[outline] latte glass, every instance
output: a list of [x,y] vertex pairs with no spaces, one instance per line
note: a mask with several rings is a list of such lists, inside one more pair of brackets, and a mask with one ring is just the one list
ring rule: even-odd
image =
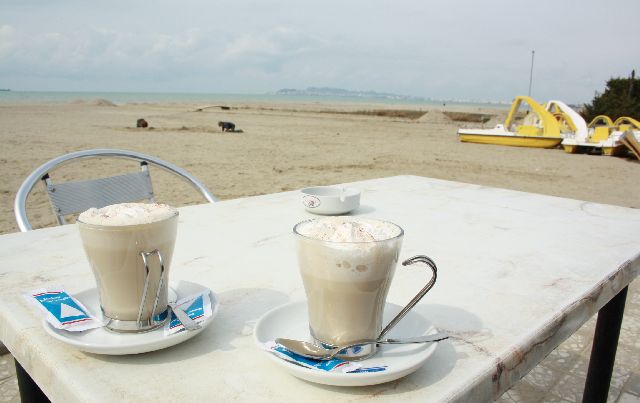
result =
[[108,319],[107,328],[117,332],[140,332],[152,330],[164,324],[168,319],[168,279],[177,232],[178,211],[167,218],[149,223],[129,225],[101,225],[89,224],[77,220],[84,249],[96,280],[103,315]]
[[[314,342],[330,347],[338,346],[366,339],[374,340],[384,335],[397,321],[383,330],[382,326],[383,314],[387,296],[397,263],[404,235],[403,228],[388,222],[378,222],[390,228],[394,228],[394,235],[388,239],[359,242],[326,241],[302,234],[299,229],[313,220],[300,222],[294,227],[299,267],[308,301],[309,329]],[[375,344],[357,346],[341,354],[340,358],[361,359],[374,354],[377,348]],[[435,282],[435,269],[434,277],[429,285],[405,308],[408,312]]]

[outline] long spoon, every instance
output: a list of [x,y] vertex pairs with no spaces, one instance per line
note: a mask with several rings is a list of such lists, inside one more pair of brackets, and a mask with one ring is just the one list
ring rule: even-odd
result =
[[447,339],[449,335],[445,333],[438,333],[429,335],[417,337],[401,339],[392,339],[392,338],[377,340],[361,340],[333,348],[328,349],[309,342],[283,338],[276,339],[275,342],[283,346],[289,350],[299,355],[309,358],[320,360],[330,360],[336,357],[342,351],[351,347],[370,344],[414,344],[435,342]]

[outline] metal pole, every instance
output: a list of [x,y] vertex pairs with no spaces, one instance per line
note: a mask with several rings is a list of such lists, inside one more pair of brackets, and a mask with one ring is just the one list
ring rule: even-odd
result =
[[528,94],[529,98],[531,96],[532,80],[533,68],[534,64],[534,60],[535,50],[532,50],[531,64],[530,75],[529,87]]

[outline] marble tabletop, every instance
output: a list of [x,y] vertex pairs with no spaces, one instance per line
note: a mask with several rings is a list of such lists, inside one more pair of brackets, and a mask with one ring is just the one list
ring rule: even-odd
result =
[[[187,280],[207,286],[218,294],[221,307],[211,326],[191,340],[164,350],[132,356],[103,356],[80,352],[46,335],[39,315],[19,294],[39,286],[62,284],[73,294],[96,286],[81,246],[77,226],[71,225],[0,236],[0,339],[53,401],[204,401],[208,400],[273,401],[295,400],[318,401],[349,401],[367,397],[382,401],[490,401],[505,392],[640,273],[640,210],[413,176],[400,176],[352,183],[362,190],[362,205],[353,214],[389,220],[405,228],[402,258],[424,253],[434,258],[439,268],[437,284],[415,309],[440,329],[451,333],[452,339],[439,343],[435,352],[418,371],[404,378],[382,385],[350,388],[318,385],[294,378],[273,364],[253,342],[252,330],[259,317],[276,306],[306,298],[297,267],[292,231],[293,224],[312,215],[304,211],[299,192],[287,192],[181,208],[178,238],[172,267],[171,280]],[[415,268],[398,268],[387,300],[403,306],[427,280],[426,271]]]

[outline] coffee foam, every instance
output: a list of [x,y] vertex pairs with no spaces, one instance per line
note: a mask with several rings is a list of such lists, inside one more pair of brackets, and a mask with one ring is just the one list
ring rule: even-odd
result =
[[327,217],[313,220],[300,224],[297,228],[298,233],[305,236],[324,241],[335,242],[352,242],[356,243],[377,241],[381,241],[393,238],[401,234],[401,229],[392,223],[370,219],[347,217]]
[[368,219],[348,217],[326,217],[302,223],[297,228],[297,232],[303,236],[298,239],[299,259],[300,266],[303,275],[326,280],[344,282],[362,282],[377,281],[387,277],[397,261],[402,238],[398,237],[401,233],[401,229],[392,223]]
[[164,220],[177,214],[177,210],[169,205],[154,203],[122,203],[107,206],[99,209],[91,208],[80,214],[79,221],[87,224],[109,226],[121,226],[147,224]]

